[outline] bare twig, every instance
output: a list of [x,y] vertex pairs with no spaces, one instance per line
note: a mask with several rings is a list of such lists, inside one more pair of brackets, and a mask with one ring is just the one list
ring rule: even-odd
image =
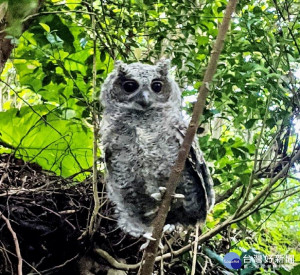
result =
[[65,10],[61,11],[55,11],[39,12],[28,16],[21,21],[23,22],[28,21],[28,20],[42,15],[57,14],[67,15],[71,13],[82,14],[96,15],[95,14],[95,13],[87,11],[81,10]]
[[198,245],[199,229],[199,224],[197,224],[195,230],[195,240],[194,244],[193,257],[192,266],[191,275],[195,275],[196,270],[197,256]]
[[[94,129],[93,134],[94,138],[93,143],[93,191],[94,207],[89,226],[89,234],[91,238],[96,231],[99,223],[98,214],[100,208],[100,204],[99,200],[97,183],[98,177],[97,165],[98,137],[98,124],[96,103],[94,103],[93,114],[93,127]],[[97,48],[96,41],[96,36],[94,31],[93,38],[93,51],[94,49],[93,56],[93,82],[92,80],[94,102],[96,102],[96,52]],[[95,31],[96,26],[95,23],[95,14],[91,15],[92,23],[92,29]]]
[[270,103],[271,101],[272,95],[270,92],[266,106],[265,110],[266,110],[261,128],[260,134],[257,142],[257,146],[255,152],[254,162],[254,166],[252,171],[246,191],[241,203],[237,209],[235,213],[235,216],[238,216],[239,213],[248,199],[250,193],[254,182],[255,174],[258,162],[258,155],[260,148],[260,146],[264,132],[266,125],[266,121],[268,116]]
[[203,254],[204,260],[205,262],[201,272],[201,275],[205,275],[206,273],[206,271],[207,267],[209,261],[212,266],[212,263],[209,257]]
[[[297,42],[297,40],[289,26],[289,24],[286,24],[288,30],[298,51],[299,54],[300,52],[300,48]],[[278,5],[277,0],[273,0],[273,2],[277,11],[283,20],[286,21],[290,22],[290,20],[286,20],[286,19]]]
[[209,92],[209,85],[211,82],[217,67],[218,60],[222,49],[227,31],[229,27],[231,17],[238,1],[236,0],[229,0],[225,13],[223,21],[219,29],[218,35],[212,51],[210,61],[206,70],[202,84],[199,90],[197,101],[194,107],[192,118],[188,128],[177,158],[175,165],[172,169],[169,179],[166,185],[167,189],[159,210],[157,215],[153,222],[153,237],[157,240],[150,242],[144,253],[145,262],[139,270],[139,274],[146,275],[151,275],[153,270],[154,263],[157,250],[162,233],[162,231],[167,215],[171,202],[172,195],[174,194],[182,171],[197,129],[200,117],[203,113],[206,101],[206,98]]
[[[0,241],[2,245],[2,247],[0,247],[0,251],[6,252],[5,253],[5,254],[9,254],[15,257],[16,257],[18,256],[14,253],[8,250],[4,247],[2,242]],[[41,275],[41,273],[33,266],[24,259],[21,260],[25,263],[23,264],[25,264],[32,269],[35,273]]]
[[[43,209],[44,209],[55,215],[61,219],[62,219],[61,215],[60,214],[56,212],[51,209],[44,206],[36,203],[37,202],[32,201],[34,202],[30,202],[30,204],[40,207]],[[66,219],[64,219],[65,222],[70,225],[71,228],[75,231],[76,229],[74,225]]]
[[[59,134],[66,143],[67,144],[67,148],[64,150],[69,150],[70,153],[74,159],[80,169],[83,170],[83,169],[80,163],[77,159],[75,155],[71,149],[71,147],[70,143],[63,134],[59,131],[50,123],[47,120],[44,116],[45,115],[40,115],[33,107],[30,103],[29,103],[22,97],[18,94],[18,93],[11,85],[4,81],[0,79],[0,82],[4,83],[4,84],[12,90],[18,98],[22,101],[28,106],[30,110],[40,118],[36,123],[37,123],[40,121],[42,121],[51,128],[58,134]],[[32,129],[33,126],[28,130]],[[25,134],[25,135],[26,136],[28,133]],[[51,111],[48,112],[51,113]]]
[[140,265],[140,263],[134,264],[127,264],[121,263],[116,260],[110,255],[105,251],[99,248],[98,248],[94,250],[97,254],[103,258],[112,266],[118,269],[126,270],[133,269],[137,269]]
[[271,179],[270,180],[269,184],[260,192],[255,196],[253,200],[246,205],[241,209],[240,214],[243,214],[252,208],[268,191],[278,180],[284,177],[287,173],[291,165],[300,159],[300,149],[294,156],[289,163],[285,165],[281,171],[275,176]]
[[0,212],[0,216],[5,222],[9,231],[10,231],[13,237],[13,240],[15,245],[16,253],[18,260],[18,275],[22,275],[22,258],[19,245],[18,239],[16,234],[12,228],[12,227],[8,218],[5,217],[2,212]]
[[293,192],[291,192],[281,197],[280,198],[269,203],[261,206],[261,207],[258,208],[258,210],[260,210],[264,208],[266,208],[277,202],[280,202],[286,198],[290,197],[300,192],[300,188],[299,190],[297,190]]
[[221,194],[218,194],[216,195],[215,204],[218,204],[229,198],[236,190],[238,188],[244,184],[240,181],[239,180],[236,184],[231,187]]
[[[160,275],[164,275],[164,261],[163,257],[161,257],[160,266]],[[163,249],[161,249],[161,254],[163,254]]]
[[78,258],[79,254],[76,254],[75,256],[70,259],[67,260],[63,263],[59,265],[53,267],[46,270],[41,271],[42,274],[44,274],[50,271],[52,271],[56,269],[59,269],[65,266],[69,263],[73,261],[77,258]]

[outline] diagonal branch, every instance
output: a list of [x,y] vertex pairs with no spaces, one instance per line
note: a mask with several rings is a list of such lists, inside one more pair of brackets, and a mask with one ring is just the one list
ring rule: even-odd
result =
[[151,242],[146,249],[144,255],[145,262],[139,270],[139,274],[146,275],[151,275],[153,270],[156,255],[163,228],[171,202],[172,196],[175,192],[181,173],[185,165],[186,159],[189,153],[198,125],[200,117],[203,113],[206,101],[206,98],[209,92],[209,85],[212,80],[217,67],[218,60],[224,43],[225,37],[229,27],[231,17],[238,1],[236,0],[229,0],[222,23],[219,28],[219,31],[211,53],[210,61],[207,67],[202,84],[199,90],[197,101],[194,107],[192,118],[188,128],[182,145],[179,152],[175,165],[172,170],[167,185],[167,189],[163,200],[157,215],[153,222],[153,236],[156,240]]
[[269,184],[262,189],[262,191],[257,194],[247,205],[243,206],[239,214],[241,215],[245,213],[249,210],[263,197],[278,180],[286,177],[291,165],[300,159],[300,150],[298,150],[295,154],[294,156],[289,163],[287,163],[279,173],[271,179],[270,180]]

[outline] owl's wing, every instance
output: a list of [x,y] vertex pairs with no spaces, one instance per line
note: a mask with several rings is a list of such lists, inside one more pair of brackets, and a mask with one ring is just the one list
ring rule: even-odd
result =
[[[203,154],[199,147],[197,137],[195,137],[192,144],[188,157],[186,161],[189,162],[196,175],[198,175],[198,181],[199,183],[202,187],[205,192],[206,196],[207,205],[207,209],[209,212],[212,208],[214,204],[215,200],[215,194],[213,188],[213,181],[211,177],[210,172],[208,168],[204,159]],[[187,128],[186,126],[181,124],[177,128],[178,134],[177,136],[179,140],[180,144],[182,144]]]

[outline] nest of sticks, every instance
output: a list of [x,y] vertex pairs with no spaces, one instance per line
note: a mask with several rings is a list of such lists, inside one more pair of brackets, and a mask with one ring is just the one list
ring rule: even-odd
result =
[[[91,214],[93,210],[93,197],[92,178],[88,178],[83,182],[77,182],[72,178],[62,178],[48,171],[43,171],[41,167],[34,163],[27,163],[8,154],[0,155],[0,274],[18,274],[18,269],[22,268],[23,274],[124,274],[137,274],[138,267],[142,257],[141,246],[146,240],[134,238],[125,234],[118,228],[114,214],[113,206],[107,201],[105,191],[99,194],[103,203],[98,214],[99,222],[97,228],[92,237],[87,233]],[[189,243],[189,236],[184,232],[177,232],[164,237],[165,249],[160,252],[168,256],[157,261],[156,270],[162,270],[161,264],[166,274],[186,274],[183,261],[189,262],[192,257],[181,255],[180,259],[171,253]],[[213,266],[209,260],[206,264],[207,274],[219,274],[213,270]],[[98,191],[103,189],[103,179],[99,176],[98,185]]]

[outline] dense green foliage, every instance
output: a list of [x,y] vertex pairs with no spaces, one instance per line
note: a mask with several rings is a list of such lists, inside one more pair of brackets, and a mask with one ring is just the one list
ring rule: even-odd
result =
[[[113,67],[114,60],[119,59],[129,62],[138,61],[152,63],[163,57],[172,58],[173,74],[183,90],[185,114],[190,114],[209,56],[227,1],[223,0],[213,1],[150,1],[142,0],[120,1],[94,1],[93,7],[86,2],[68,0],[63,3],[54,0],[46,2],[39,15],[27,16],[34,20],[27,31],[14,41],[17,45],[1,76],[0,152],[10,152],[27,161],[36,162],[44,168],[65,177],[77,174],[77,180],[81,180],[90,173],[93,162],[93,130],[96,122],[92,115],[95,107],[101,118],[101,110],[98,100],[101,84]],[[209,230],[235,213],[243,200],[248,184],[252,186],[246,199],[249,203],[283,168],[300,149],[299,139],[299,92],[300,30],[299,7],[295,1],[250,0],[240,2],[228,34],[204,113],[199,130],[199,143],[212,169],[219,202],[210,216],[204,231]],[[257,201],[242,220],[236,222],[212,238],[217,255],[228,252],[219,244],[227,240],[229,249],[239,254],[253,248],[265,255],[294,255],[296,261],[300,261],[300,230],[299,226],[300,214],[299,192],[300,188],[299,165],[292,163],[288,173],[283,173],[281,178]],[[93,55],[97,56],[95,64],[97,87],[93,90]],[[91,16],[95,16],[96,26],[92,26]],[[94,38],[97,44],[95,53],[93,45]],[[29,20],[24,13],[22,20]]]

